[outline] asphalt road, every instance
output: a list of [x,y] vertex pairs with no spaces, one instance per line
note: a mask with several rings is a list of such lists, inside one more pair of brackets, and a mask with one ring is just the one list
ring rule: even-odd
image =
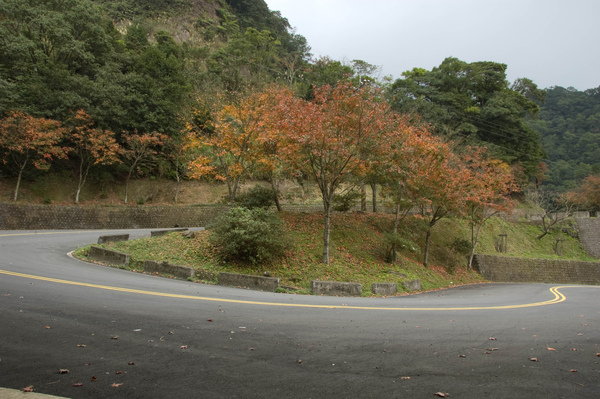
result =
[[[18,389],[32,385],[36,392],[72,398],[433,398],[438,392],[456,398],[600,398],[600,287],[533,284],[483,284],[403,297],[375,298],[342,298],[265,293],[172,280],[84,263],[67,257],[67,252],[94,241],[105,232],[4,232],[0,232],[0,387]],[[131,233],[140,236],[150,231],[137,230]]]

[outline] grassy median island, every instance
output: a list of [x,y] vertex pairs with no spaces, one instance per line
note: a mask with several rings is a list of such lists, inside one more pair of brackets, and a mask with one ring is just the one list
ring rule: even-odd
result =
[[[430,268],[425,268],[420,262],[422,258],[421,247],[424,240],[424,227],[421,220],[410,217],[403,221],[401,232],[403,239],[410,244],[401,249],[398,264],[392,264],[387,261],[389,247],[384,234],[392,228],[393,216],[384,214],[336,213],[333,217],[331,240],[331,264],[321,264],[322,250],[323,215],[318,213],[283,213],[279,216],[283,219],[285,235],[290,245],[283,258],[268,263],[252,265],[223,261],[207,241],[210,231],[198,232],[194,238],[185,238],[180,231],[157,237],[105,244],[104,247],[129,254],[131,258],[130,270],[143,270],[143,260],[167,261],[171,263],[216,272],[227,272],[262,275],[266,272],[281,279],[281,285],[295,288],[299,293],[308,293],[311,280],[354,282],[363,284],[363,295],[369,296],[372,282],[397,282],[399,293],[406,292],[401,284],[404,279],[400,274],[405,274],[410,279],[421,279],[423,291],[485,281],[476,273],[465,269],[468,250],[464,245],[470,238],[470,227],[465,220],[447,219],[440,221],[433,231],[430,253]],[[527,224],[507,222],[498,218],[493,218],[484,226],[476,253],[496,254],[495,245],[499,234],[508,234],[508,253],[502,255],[527,257],[588,260],[577,239],[563,232],[555,232],[538,241],[539,228]],[[557,238],[562,239],[562,257],[553,254]]]

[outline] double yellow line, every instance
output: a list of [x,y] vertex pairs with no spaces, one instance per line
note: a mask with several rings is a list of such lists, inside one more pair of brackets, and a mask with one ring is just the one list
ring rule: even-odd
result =
[[296,304],[273,302],[249,301],[186,295],[141,290],[95,284],[59,279],[14,272],[4,270],[0,270],[0,274],[16,277],[69,285],[135,294],[170,298],[218,302],[265,306],[295,307],[300,308],[343,309],[374,310],[413,311],[449,311],[472,310],[494,310],[517,309],[551,305],[565,301],[567,297],[558,290],[562,288],[577,287],[575,286],[560,286],[552,287],[549,291],[553,294],[554,298],[547,301],[514,305],[494,306],[454,307],[379,307],[335,305]]

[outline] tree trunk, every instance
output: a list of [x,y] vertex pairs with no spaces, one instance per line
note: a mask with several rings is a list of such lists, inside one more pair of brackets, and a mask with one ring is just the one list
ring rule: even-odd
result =
[[79,204],[80,194],[82,188],[85,183],[89,169],[89,166],[86,170],[84,174],[83,167],[83,163],[81,163],[80,166],[80,173],[78,186],[76,194],[75,203],[75,204]]
[[325,221],[324,230],[323,253],[323,264],[330,264],[330,253],[329,249],[330,243],[330,220],[331,218],[330,203],[324,200]]
[[274,195],[274,201],[278,212],[281,212],[282,210],[281,205],[279,199],[279,192],[278,185],[273,177],[271,179],[271,185]]
[[174,203],[177,204],[178,202],[178,197],[180,189],[181,178],[180,177],[178,173],[176,177],[177,181],[176,188],[174,199]]
[[128,176],[126,180],[125,190],[125,194],[124,203],[127,204],[128,202],[128,187],[131,175],[132,175],[132,169],[130,169]]
[[26,165],[27,161],[25,161],[21,167],[19,171],[17,182],[15,190],[13,202],[14,201],[16,202],[18,199],[18,195],[21,182],[22,176],[23,171]]
[[431,228],[428,228],[426,235],[425,249],[424,252],[424,259],[423,263],[426,269],[427,267],[428,269],[428,253],[429,249],[431,232]]
[[372,194],[372,209],[373,213],[377,213],[377,185],[375,184],[371,184]]
[[[393,233],[395,237],[396,233],[397,235],[400,218],[400,207],[399,203],[396,207],[396,212],[394,224],[393,229]],[[396,263],[397,261],[397,247],[395,243],[395,241],[392,245],[392,263]]]
[[361,200],[361,212],[366,212],[367,208],[366,207],[366,189],[364,184],[361,184],[360,188]]

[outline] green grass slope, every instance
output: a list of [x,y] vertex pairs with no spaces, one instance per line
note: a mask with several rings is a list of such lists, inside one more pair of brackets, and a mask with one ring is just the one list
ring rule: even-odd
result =
[[[406,218],[401,227],[401,233],[407,242],[413,242],[415,246],[407,245],[402,249],[399,262],[392,264],[386,261],[389,249],[384,234],[391,229],[394,216],[383,214],[338,213],[333,216],[331,239],[331,262],[328,266],[321,263],[322,251],[323,214],[314,213],[283,213],[286,235],[291,245],[284,258],[267,264],[249,265],[222,261],[208,243],[209,231],[201,232],[194,238],[185,238],[179,232],[163,236],[109,244],[104,246],[131,255],[131,270],[143,270],[143,261],[147,259],[188,266],[217,273],[221,271],[259,275],[266,273],[281,279],[281,284],[301,293],[308,293],[311,280],[355,282],[363,284],[363,295],[371,295],[371,284],[378,282],[398,282],[400,295],[406,291],[402,285],[402,272],[410,279],[421,279],[423,290],[433,290],[456,285],[483,282],[478,274],[465,268],[468,252],[464,242],[470,239],[470,228],[467,222],[451,218],[440,221],[433,231],[430,258],[431,266],[427,269],[420,263],[422,255],[420,249],[424,240],[424,226],[418,218]],[[577,239],[562,232],[555,232],[538,241],[539,228],[528,224],[508,222],[499,218],[493,218],[484,226],[476,253],[497,254],[495,246],[499,234],[506,234],[508,238],[508,252],[501,256],[516,256],[588,260]],[[562,241],[562,257],[554,254],[556,241],[559,237]]]

